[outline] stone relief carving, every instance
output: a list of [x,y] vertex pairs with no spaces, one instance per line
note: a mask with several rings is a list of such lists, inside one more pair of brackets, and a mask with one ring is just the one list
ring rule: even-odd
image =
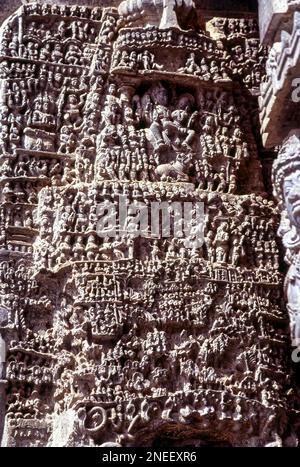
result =
[[[287,421],[293,406],[288,393],[291,383],[286,355],[288,351],[287,318],[281,296],[280,254],[276,236],[279,221],[277,208],[264,189],[257,134],[258,88],[264,74],[265,50],[258,43],[256,23],[235,18],[226,23],[214,18],[215,37],[202,26],[185,28],[177,20],[193,12],[193,2],[159,2],[160,17],[153,20],[151,4],[142,11],[130,11],[130,1],[115,9],[26,4],[2,27],[0,62],[1,89],[0,122],[1,167],[0,248],[1,305],[8,310],[6,373],[6,410],[3,445],[66,446],[117,444],[123,446],[151,445],[168,436],[170,443],[210,437],[213,429],[215,442],[230,445],[284,445],[296,443]],[[137,238],[132,231],[118,237],[100,236],[97,230],[97,205],[117,202],[122,195],[140,209],[154,202],[202,202],[205,206],[204,245],[200,248],[188,247],[183,238],[157,238],[149,233]],[[126,221],[129,226],[133,215],[129,210]]]
[[293,132],[284,143],[279,153],[278,158],[274,164],[273,169],[273,181],[275,194],[281,202],[282,211],[281,222],[279,232],[283,239],[283,243],[286,250],[286,260],[289,266],[289,271],[286,278],[285,286],[288,303],[288,309],[290,317],[291,335],[293,345],[298,346],[300,342],[299,294],[299,272],[298,261],[299,251],[299,216],[298,212],[299,196],[299,160],[300,148],[299,133]]

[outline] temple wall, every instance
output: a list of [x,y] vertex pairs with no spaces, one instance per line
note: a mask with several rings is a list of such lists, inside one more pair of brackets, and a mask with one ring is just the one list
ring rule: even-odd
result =
[[[263,147],[258,113],[268,84],[268,43],[260,43],[255,2],[201,2],[175,1],[161,2],[83,2],[77,7],[55,2],[23,5],[5,21],[0,31],[0,163],[0,270],[1,302],[8,315],[0,329],[6,341],[5,374],[5,412],[2,441],[3,446],[101,446],[107,443],[120,446],[185,446],[193,439],[194,446],[297,446],[297,407],[291,357],[290,322],[297,335],[297,320],[292,321],[283,296],[284,266],[281,244],[277,236],[281,212],[272,194],[271,167],[279,152],[271,142],[282,135],[263,123]],[[167,219],[170,232],[163,231]]]

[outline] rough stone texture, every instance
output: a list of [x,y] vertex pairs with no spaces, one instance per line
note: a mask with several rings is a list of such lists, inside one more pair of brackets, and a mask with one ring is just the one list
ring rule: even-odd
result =
[[300,315],[299,311],[300,305],[299,262],[300,229],[299,208],[300,163],[300,141],[299,137],[300,131],[293,130],[283,144],[278,157],[273,167],[273,174],[274,190],[276,195],[280,202],[280,206],[283,210],[279,232],[283,239],[284,246],[287,250],[286,257],[289,267],[289,271],[286,278],[285,285],[285,290],[288,301],[288,308],[290,319],[292,343],[297,347],[300,345]]
[[300,1],[273,2],[273,8],[264,1],[260,0],[260,16],[261,34],[267,44],[271,46],[267,63],[267,80],[261,87],[262,96],[260,100],[263,141],[267,147],[279,146],[279,152],[278,157],[273,166],[273,184],[274,194],[278,200],[281,211],[281,221],[278,233],[282,237],[284,246],[286,250],[285,260],[289,268],[285,281],[285,294],[289,316],[292,344],[295,349],[294,353],[299,352],[300,342],[300,295],[299,272],[299,238],[300,233],[299,210],[300,162],[299,96],[300,58]]
[[[263,164],[275,156],[261,151],[257,100],[264,73],[266,50],[259,44],[257,23],[251,12],[245,20],[224,15],[202,16],[193,1],[167,1],[154,11],[152,2],[141,1],[143,8],[134,8],[127,2],[119,11],[115,8],[66,7],[59,5],[28,5],[20,9],[1,30],[0,73],[2,91],[0,147],[1,151],[0,269],[1,305],[8,310],[8,321],[0,329],[7,344],[6,369],[6,412],[2,444],[6,446],[91,446],[112,443],[127,446],[179,446],[185,444],[239,446],[296,445],[298,406],[292,392],[287,315],[281,293],[283,282],[276,233],[280,213],[263,185]],[[188,238],[158,239],[145,230],[143,237],[136,237],[130,227],[137,210],[158,201],[205,204],[204,246],[197,248],[195,242],[198,225],[193,225]],[[126,219],[127,233],[115,238],[101,237],[97,223],[96,205],[118,201],[120,195],[126,196],[132,204]]]
[[[282,141],[287,137],[291,129],[297,128],[299,119],[298,100],[294,100],[293,93],[299,86],[300,67],[299,63],[300,49],[300,2],[289,2],[289,8],[285,14],[279,14],[270,21],[270,30],[276,30],[276,36],[271,34],[267,37],[265,42],[271,46],[267,64],[267,77],[261,88],[262,94],[260,101],[263,141],[266,147],[270,148],[281,145]],[[263,23],[268,15],[268,8],[264,9],[261,8],[260,22]]]
[[21,2],[20,0],[9,0],[11,1],[4,0],[0,0],[0,23],[2,24],[3,21],[7,18],[20,6]]
[[285,20],[288,12],[289,4],[298,2],[290,2],[287,0],[259,0],[259,15],[260,33],[261,41],[269,44],[275,42],[275,38],[280,30],[279,26],[281,22]]

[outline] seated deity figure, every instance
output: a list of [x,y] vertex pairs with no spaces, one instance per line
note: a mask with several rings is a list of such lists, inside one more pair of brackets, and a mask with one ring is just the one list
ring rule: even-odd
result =
[[64,54],[62,50],[62,46],[60,43],[56,43],[54,46],[54,48],[51,55],[51,61],[58,63],[62,63],[64,59]]
[[66,53],[65,59],[66,63],[72,65],[76,65],[80,64],[81,55],[81,51],[79,47],[77,45],[71,44],[70,43],[68,51]]
[[291,332],[292,345],[296,346],[300,346],[300,156],[300,133],[295,131],[286,140],[273,167],[273,179],[274,193],[280,201],[281,207],[285,208],[282,214],[281,222],[278,233],[283,239],[283,244],[287,250],[285,259],[289,266],[289,270],[285,282],[285,291],[288,302],[287,308],[289,312]]
[[56,124],[56,120],[54,116],[55,115],[56,105],[51,99],[49,95],[45,94],[38,96],[35,100],[32,111],[30,111],[26,114],[28,126],[39,127],[53,128]]
[[186,61],[185,66],[179,69],[178,71],[179,73],[183,73],[195,75],[200,75],[201,73],[201,69],[200,67],[196,62],[195,54],[196,53],[192,52]]

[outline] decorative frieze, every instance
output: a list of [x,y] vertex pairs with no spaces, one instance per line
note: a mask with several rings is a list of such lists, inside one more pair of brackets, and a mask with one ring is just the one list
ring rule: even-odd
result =
[[[118,9],[26,4],[2,26],[0,50],[1,95],[0,142],[1,151],[0,262],[1,305],[7,311],[5,372],[6,402],[3,444],[9,446],[96,446],[110,443],[121,446],[159,445],[167,436],[170,445],[188,442],[192,438],[221,445],[239,446],[296,445],[296,437],[288,424],[296,403],[289,395],[293,386],[290,376],[288,318],[282,298],[281,252],[276,236],[280,212],[263,185],[257,99],[264,72],[266,49],[260,46],[253,14],[246,19],[199,16],[193,1],[122,3]],[[168,217],[170,235],[161,235],[164,216]],[[161,209],[155,231],[154,207]],[[177,215],[189,208],[188,218]]]

